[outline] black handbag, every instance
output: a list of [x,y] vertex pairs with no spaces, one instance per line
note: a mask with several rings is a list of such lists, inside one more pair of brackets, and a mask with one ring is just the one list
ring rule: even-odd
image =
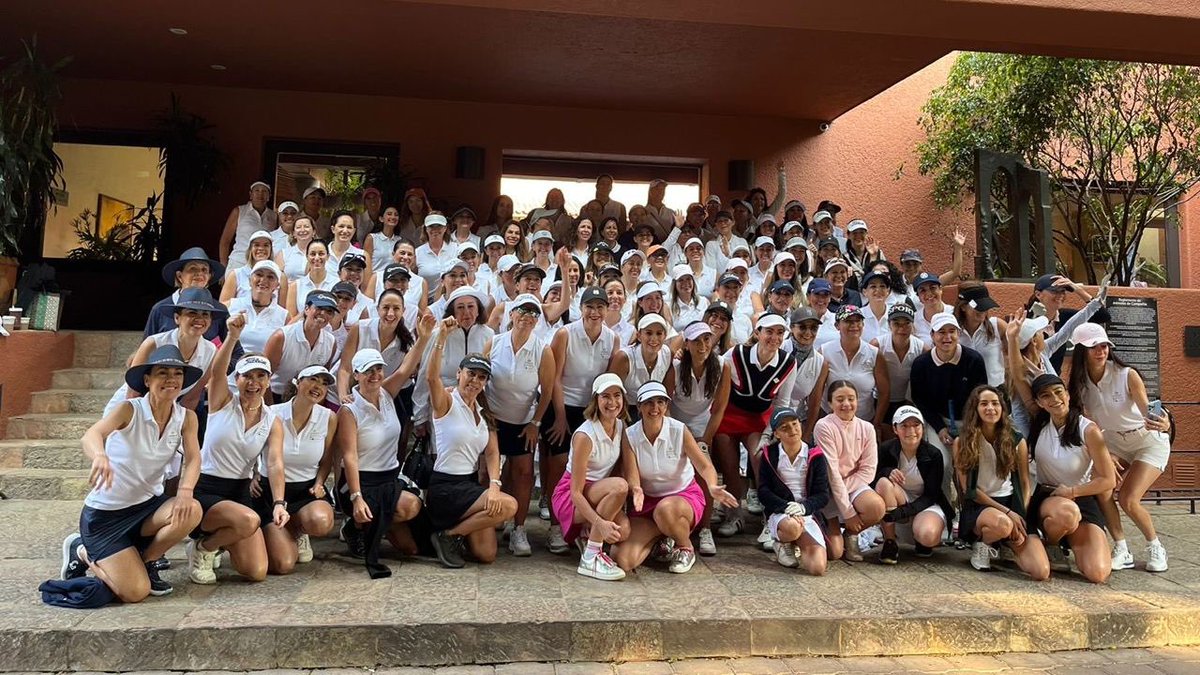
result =
[[401,473],[417,486],[423,490],[428,488],[432,476],[435,457],[428,452],[430,434],[426,434],[415,442],[401,462]]

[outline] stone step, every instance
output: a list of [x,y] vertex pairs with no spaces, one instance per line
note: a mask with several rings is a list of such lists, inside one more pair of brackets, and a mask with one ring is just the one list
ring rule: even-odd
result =
[[51,386],[55,389],[80,390],[92,389],[106,391],[110,393],[124,383],[124,376],[125,368],[74,368],[59,370],[53,373]]
[[81,368],[123,368],[127,359],[132,355],[144,338],[141,332],[79,331],[74,333],[75,341],[74,366]]
[[24,439],[60,439],[79,440],[84,433],[99,417],[94,414],[29,414],[11,417],[8,423],[7,432],[9,440]]
[[0,491],[7,499],[48,500],[80,500],[89,492],[88,480],[89,470],[85,469],[78,470],[23,468],[0,469]]
[[95,414],[98,418],[111,397],[111,391],[102,389],[52,389],[47,391],[36,392],[32,395],[30,412],[50,414],[84,413]]
[[78,440],[34,440],[24,439],[0,441],[0,468],[58,469],[77,470],[89,468],[90,462],[85,455]]

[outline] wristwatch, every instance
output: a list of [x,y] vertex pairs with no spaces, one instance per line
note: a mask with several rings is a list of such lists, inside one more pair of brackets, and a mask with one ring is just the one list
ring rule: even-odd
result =
[[528,423],[536,427],[540,428],[542,424],[542,420],[532,420]]
[[362,499],[362,495],[361,491],[358,491],[350,493],[349,498],[351,502],[353,502],[358,499]]
[[273,506],[283,506],[286,511],[288,504],[289,503],[285,500],[275,500],[273,504]]

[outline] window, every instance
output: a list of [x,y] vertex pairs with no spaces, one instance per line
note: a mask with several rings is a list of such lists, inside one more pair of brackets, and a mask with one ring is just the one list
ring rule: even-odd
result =
[[[1173,205],[1165,209],[1160,209],[1150,215],[1136,254],[1141,263],[1137,279],[1150,286],[1165,287],[1179,287],[1181,282],[1178,222],[1178,207]],[[1085,265],[1092,264],[1097,280],[1107,273],[1105,252],[1107,243],[1101,234],[1095,233],[1090,238],[1087,262],[1074,247],[1056,239],[1056,253],[1066,266],[1070,278],[1080,280],[1088,278]],[[1052,219],[1055,231],[1062,237],[1070,236],[1067,218],[1075,219],[1077,213],[1072,203],[1059,202],[1052,211]],[[1114,195],[1110,200],[1115,204],[1121,203],[1121,197]],[[1086,221],[1083,227],[1088,228]]]

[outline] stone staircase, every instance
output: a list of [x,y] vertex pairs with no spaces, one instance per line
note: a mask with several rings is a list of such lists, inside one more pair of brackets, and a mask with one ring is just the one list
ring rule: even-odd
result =
[[81,451],[80,438],[101,413],[115,389],[122,383],[126,360],[136,349],[143,337],[139,332],[75,332],[74,367],[54,372],[50,389],[33,394],[30,413],[9,418],[6,439],[0,441],[0,491],[7,499],[78,500],[86,496],[89,462]]

